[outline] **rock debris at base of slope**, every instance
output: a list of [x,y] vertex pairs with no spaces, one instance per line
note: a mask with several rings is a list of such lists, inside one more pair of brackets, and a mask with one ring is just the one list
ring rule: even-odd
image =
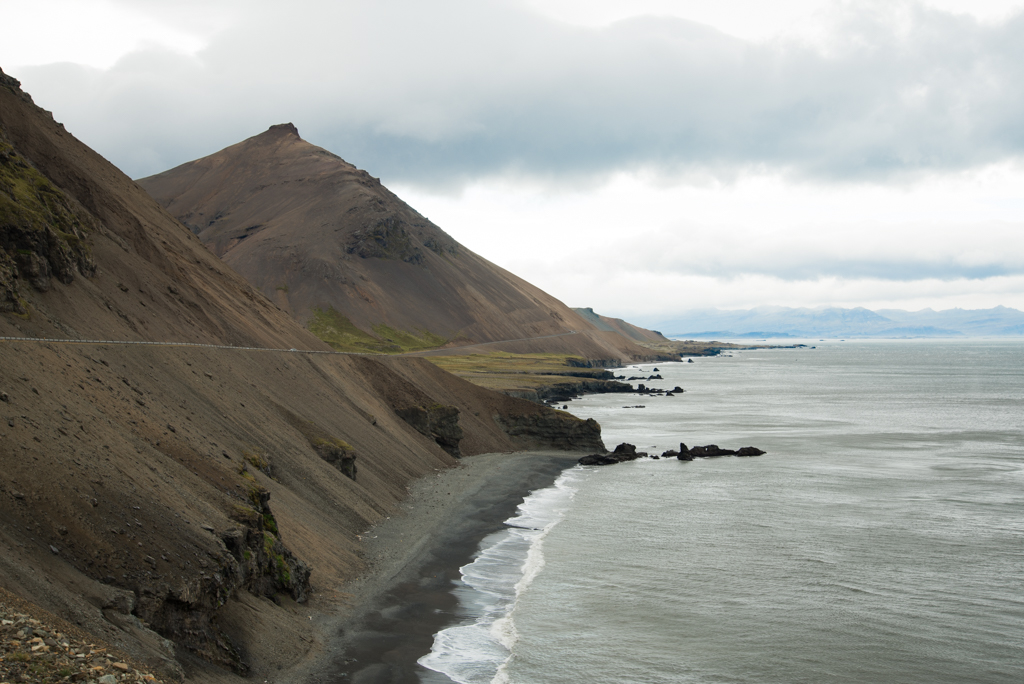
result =
[[51,616],[22,601],[10,600],[0,594],[0,684],[80,682],[86,684],[148,683],[163,684],[161,680],[111,647],[83,633],[72,633],[71,628],[60,625]]

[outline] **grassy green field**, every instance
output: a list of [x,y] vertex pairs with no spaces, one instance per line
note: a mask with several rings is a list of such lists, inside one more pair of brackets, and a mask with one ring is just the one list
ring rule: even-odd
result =
[[443,369],[478,385],[495,390],[530,390],[572,381],[570,374],[577,376],[599,375],[602,370],[581,368],[570,364],[570,359],[580,364],[585,360],[577,356],[561,354],[515,354],[504,352],[495,353],[425,357]]
[[433,349],[440,347],[447,343],[448,339],[435,334],[428,330],[421,330],[413,332],[396,329],[383,324],[372,327],[373,335],[357,327],[347,318],[332,307],[326,309],[314,308],[314,315],[308,326],[309,331],[338,351],[391,353],[392,354]]

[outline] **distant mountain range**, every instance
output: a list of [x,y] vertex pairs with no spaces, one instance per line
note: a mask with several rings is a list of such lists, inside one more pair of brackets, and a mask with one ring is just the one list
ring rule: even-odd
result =
[[656,328],[669,337],[704,338],[756,338],[779,337],[809,338],[816,337],[881,338],[996,337],[1024,336],[1024,312],[1003,306],[978,310],[953,309],[938,311],[927,309],[914,312],[895,309],[872,311],[861,307],[848,309],[834,307],[796,308],[765,306],[744,310],[724,310],[714,309],[692,310],[669,319],[650,323],[649,327]]

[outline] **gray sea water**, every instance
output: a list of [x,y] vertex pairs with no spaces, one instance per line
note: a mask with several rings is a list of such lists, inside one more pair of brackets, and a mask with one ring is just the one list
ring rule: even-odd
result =
[[721,458],[695,461],[655,460],[568,470],[554,487],[529,496],[507,531],[486,539],[458,590],[465,615],[461,623],[439,634],[422,664],[457,682],[567,683],[1020,682],[1024,680],[1024,341],[819,342],[816,349],[744,351],[688,363],[656,364],[663,379],[648,386],[687,389],[678,397],[588,396],[569,404],[574,415],[598,419],[609,447],[626,440],[649,452],[712,443],[725,447],[758,446],[770,453],[757,458]]

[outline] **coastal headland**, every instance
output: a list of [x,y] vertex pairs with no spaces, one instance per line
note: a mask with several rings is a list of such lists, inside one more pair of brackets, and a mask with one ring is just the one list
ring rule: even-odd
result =
[[[425,359],[370,350],[344,355],[243,278],[134,182],[78,140],[20,89],[18,81],[0,73],[0,339],[0,570],[0,586],[81,630],[164,681],[237,682],[282,677],[331,642],[314,618],[346,610],[345,583],[368,572],[365,531],[398,512],[414,483],[482,455],[551,448],[586,453],[604,449],[597,422],[469,383]],[[525,354],[535,345],[590,360],[647,358],[647,352],[616,332],[600,330],[538,290],[472,256],[488,298],[520,306],[519,317],[492,329],[485,325],[471,342],[496,338],[495,347]],[[366,276],[423,268],[369,247],[349,260]],[[428,262],[470,256],[436,253],[424,242],[443,235],[427,229],[408,238]],[[532,486],[529,479],[496,488],[503,501]],[[396,201],[384,201],[381,212],[407,216]],[[16,657],[35,667],[34,652],[27,647]],[[397,328],[372,328],[383,343]],[[491,303],[471,314],[487,319]],[[288,287],[298,295],[303,284],[293,280]],[[366,220],[387,219],[370,211]]]

